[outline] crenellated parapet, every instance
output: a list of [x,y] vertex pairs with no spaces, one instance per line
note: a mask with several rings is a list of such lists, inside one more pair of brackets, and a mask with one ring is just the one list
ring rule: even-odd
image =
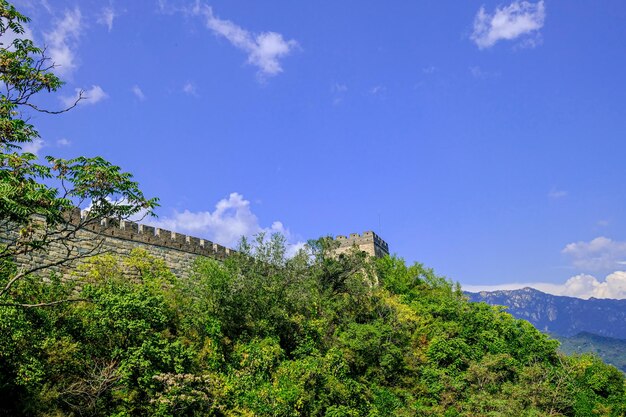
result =
[[[89,218],[87,213],[76,208],[67,212],[65,216],[67,223],[59,226],[59,230],[51,232],[53,237],[45,248],[16,254],[15,261],[27,270],[34,268],[39,269],[38,275],[47,276],[51,271],[65,278],[79,277],[86,274],[86,269],[79,266],[95,255],[107,254],[122,258],[129,255],[136,249],[143,249],[150,255],[162,260],[177,276],[184,277],[188,276],[197,258],[206,257],[222,261],[236,252],[231,249],[208,240],[186,235],[165,229],[129,221],[110,218],[101,220]],[[20,235],[18,229],[7,223],[0,230],[0,242],[6,244],[16,244]],[[40,269],[44,265],[49,265]]]
[[335,240],[340,243],[336,253],[343,253],[356,246],[356,247],[374,257],[383,257],[389,254],[389,248],[387,243],[375,233],[371,231],[367,231],[360,235],[357,233],[352,233],[348,236],[340,235],[336,236]]
[[[198,257],[206,257],[222,261],[237,252],[206,239],[199,238],[156,227],[135,222],[110,218],[101,220],[89,218],[87,213],[75,209],[68,212],[66,216],[71,231],[71,242],[53,239],[44,249],[19,254],[14,261],[28,268],[44,265],[51,265],[40,271],[41,274],[57,273],[64,277],[70,277],[83,274],[86,270],[78,266],[87,261],[94,255],[105,254],[122,257],[128,256],[134,249],[143,249],[150,255],[162,260],[177,276],[184,277],[189,276],[193,266]],[[335,253],[339,254],[357,248],[373,257],[383,257],[389,254],[388,244],[371,230],[361,234],[353,233],[348,236],[339,235],[334,239],[339,243]],[[9,244],[18,240],[19,236],[18,230],[9,226],[0,231],[0,242]]]
[[208,240],[195,237],[160,228],[129,221],[112,219],[104,219],[98,224],[88,224],[86,230],[102,236],[106,236],[117,239],[130,241],[158,247],[176,250],[196,255],[208,257],[216,259],[223,259],[232,254],[233,250]]

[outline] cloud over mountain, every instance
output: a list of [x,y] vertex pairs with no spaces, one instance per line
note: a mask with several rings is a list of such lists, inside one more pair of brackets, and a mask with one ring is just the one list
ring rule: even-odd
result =
[[472,292],[506,290],[515,290],[530,287],[552,295],[575,297],[585,299],[593,298],[604,299],[626,299],[626,271],[616,271],[607,275],[603,281],[592,275],[584,274],[574,275],[561,284],[541,282],[528,282],[512,283],[493,285],[463,285],[463,289]]
[[588,242],[580,241],[567,244],[561,251],[563,254],[571,258],[573,266],[585,271],[603,271],[614,270],[625,264],[626,258],[626,242],[616,241],[606,237],[600,236]]

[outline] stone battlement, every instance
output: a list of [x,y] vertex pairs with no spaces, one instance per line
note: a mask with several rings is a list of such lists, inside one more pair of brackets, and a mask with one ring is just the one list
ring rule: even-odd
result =
[[[55,272],[65,277],[82,273],[81,269],[76,267],[92,256],[101,253],[106,253],[122,256],[129,255],[134,248],[145,249],[149,254],[163,260],[174,273],[182,278],[188,276],[194,262],[200,256],[207,257],[221,261],[237,252],[231,249],[207,240],[135,222],[113,219],[105,219],[99,222],[89,222],[83,213],[76,207],[67,216],[69,223],[79,227],[70,246],[55,241],[44,250],[18,255],[16,259],[17,263],[31,267],[44,264],[52,265],[43,273]],[[373,232],[367,231],[360,235],[355,233],[345,236],[336,236],[339,246],[336,251],[339,254],[356,247],[371,256],[382,257],[390,253],[387,243]],[[18,237],[17,230],[8,226],[0,230],[0,242],[15,242]],[[59,259],[75,258],[75,261],[58,264]]]
[[150,226],[130,221],[118,221],[111,219],[105,219],[99,224],[93,224],[88,226],[85,230],[101,235],[110,237],[122,240],[126,240],[153,246],[172,249],[202,256],[218,259],[222,259],[232,254],[233,250],[210,241],[164,229]]
[[360,235],[357,233],[352,233],[348,236],[340,235],[336,236],[335,240],[339,243],[338,253],[343,253],[356,246],[356,247],[372,256],[379,257],[383,257],[389,254],[389,248],[387,243],[375,233],[371,231],[367,231]]
[[[42,265],[51,265],[39,273],[45,275],[53,271],[65,278],[77,277],[85,274],[85,270],[77,267],[81,264],[89,260],[92,256],[105,253],[121,257],[129,255],[133,249],[143,249],[149,254],[161,260],[179,277],[187,277],[194,262],[200,256],[222,261],[236,252],[231,249],[207,240],[134,222],[114,219],[105,219],[101,221],[88,221],[87,215],[76,208],[67,213],[67,220],[71,231],[72,226],[76,228],[72,238],[65,243],[61,240],[53,240],[45,249],[26,252],[17,255],[15,261],[28,269]],[[17,242],[18,230],[7,223],[0,230],[0,243]],[[69,262],[58,262],[66,258]]]

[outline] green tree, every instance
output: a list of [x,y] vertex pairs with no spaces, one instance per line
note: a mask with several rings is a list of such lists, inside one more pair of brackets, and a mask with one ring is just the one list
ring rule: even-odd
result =
[[[23,307],[46,305],[60,300],[26,303],[15,300],[13,289],[16,283],[29,274],[53,266],[43,262],[29,267],[11,268],[8,261],[18,256],[29,257],[55,244],[66,251],[65,259],[53,262],[59,264],[80,257],[91,256],[97,251],[98,245],[94,245],[94,253],[77,253],[75,245],[80,231],[106,217],[124,219],[142,212],[150,214],[157,204],[156,199],[146,199],[129,173],[99,157],[80,157],[68,160],[47,156],[47,164],[39,163],[35,154],[21,152],[21,147],[39,138],[39,132],[28,122],[29,112],[57,114],[67,111],[76,105],[82,96],[70,107],[56,111],[41,108],[34,102],[38,93],[57,91],[64,83],[53,73],[54,64],[46,57],[42,48],[35,46],[31,40],[24,37],[24,26],[29,20],[5,0],[0,1],[0,234],[9,238],[0,249],[0,305],[19,305]],[[74,208],[91,204],[89,216],[81,216]]]

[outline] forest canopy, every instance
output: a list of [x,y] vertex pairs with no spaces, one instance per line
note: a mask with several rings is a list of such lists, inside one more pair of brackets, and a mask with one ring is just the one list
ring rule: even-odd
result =
[[[178,279],[161,262],[138,250],[123,261],[106,254],[92,259],[80,296],[88,301],[35,309],[0,307],[0,414],[18,416],[233,416],[237,415],[310,416],[622,416],[626,411],[623,373],[592,356],[567,357],[557,352],[557,342],[497,307],[469,302],[455,285],[419,264],[408,266],[399,257],[371,258],[357,252],[334,257],[330,239],[319,239],[292,259],[286,259],[280,235],[244,246],[244,251],[222,262],[199,258],[190,279]],[[71,290],[53,276],[47,284],[35,277],[19,282],[18,302],[46,294],[65,298]]]

